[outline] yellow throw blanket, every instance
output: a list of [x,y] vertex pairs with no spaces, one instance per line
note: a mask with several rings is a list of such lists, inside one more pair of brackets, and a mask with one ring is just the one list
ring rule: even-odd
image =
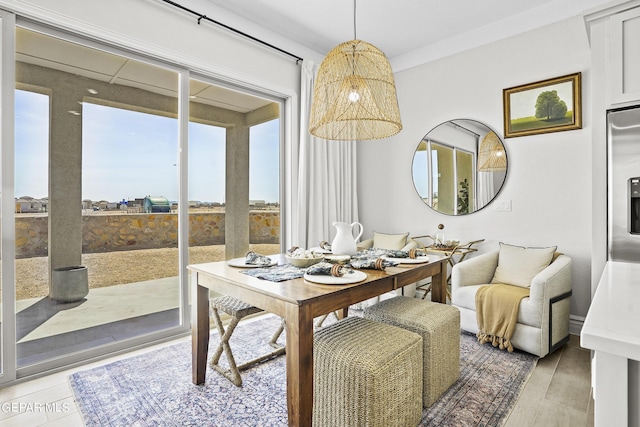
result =
[[495,347],[499,346],[500,349],[506,349],[510,352],[514,351],[510,341],[516,326],[519,307],[521,300],[529,296],[529,288],[497,283],[480,287],[475,295],[477,321],[479,329],[477,336],[479,342],[483,344],[489,342]]

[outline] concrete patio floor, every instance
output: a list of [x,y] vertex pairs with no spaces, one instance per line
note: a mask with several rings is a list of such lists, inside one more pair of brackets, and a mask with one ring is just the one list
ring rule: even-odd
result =
[[18,366],[25,366],[69,353],[119,341],[163,329],[177,326],[179,322],[179,290],[176,276],[162,279],[91,289],[86,298],[75,303],[59,303],[51,300],[47,297],[21,300],[16,301],[17,320]]
[[83,300],[71,303],[60,303],[45,297],[20,300],[16,301],[17,319],[16,323],[18,367],[23,367],[79,351],[86,350],[178,326],[180,319],[178,278],[175,276],[166,278],[91,289]]

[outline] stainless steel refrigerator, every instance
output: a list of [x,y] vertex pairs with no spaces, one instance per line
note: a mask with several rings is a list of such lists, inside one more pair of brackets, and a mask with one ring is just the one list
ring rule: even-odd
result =
[[608,247],[610,260],[634,262],[640,263],[640,106],[621,110],[611,111],[607,115],[608,137]]

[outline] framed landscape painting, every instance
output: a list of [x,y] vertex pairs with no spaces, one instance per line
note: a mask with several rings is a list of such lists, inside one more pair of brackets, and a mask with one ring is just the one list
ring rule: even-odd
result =
[[581,72],[564,76],[510,88],[503,90],[504,116],[504,134],[505,138],[578,129],[582,128],[581,105]]

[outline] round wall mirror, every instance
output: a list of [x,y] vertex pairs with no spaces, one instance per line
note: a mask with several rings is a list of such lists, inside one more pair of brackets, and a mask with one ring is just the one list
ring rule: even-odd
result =
[[504,145],[499,136],[488,126],[478,121],[466,119],[457,119],[445,122],[437,126],[427,133],[417,146],[413,159],[412,173],[415,189],[422,200],[433,209],[444,214],[453,215],[463,215],[475,212],[488,205],[500,191],[505,181],[507,173],[507,157]]

